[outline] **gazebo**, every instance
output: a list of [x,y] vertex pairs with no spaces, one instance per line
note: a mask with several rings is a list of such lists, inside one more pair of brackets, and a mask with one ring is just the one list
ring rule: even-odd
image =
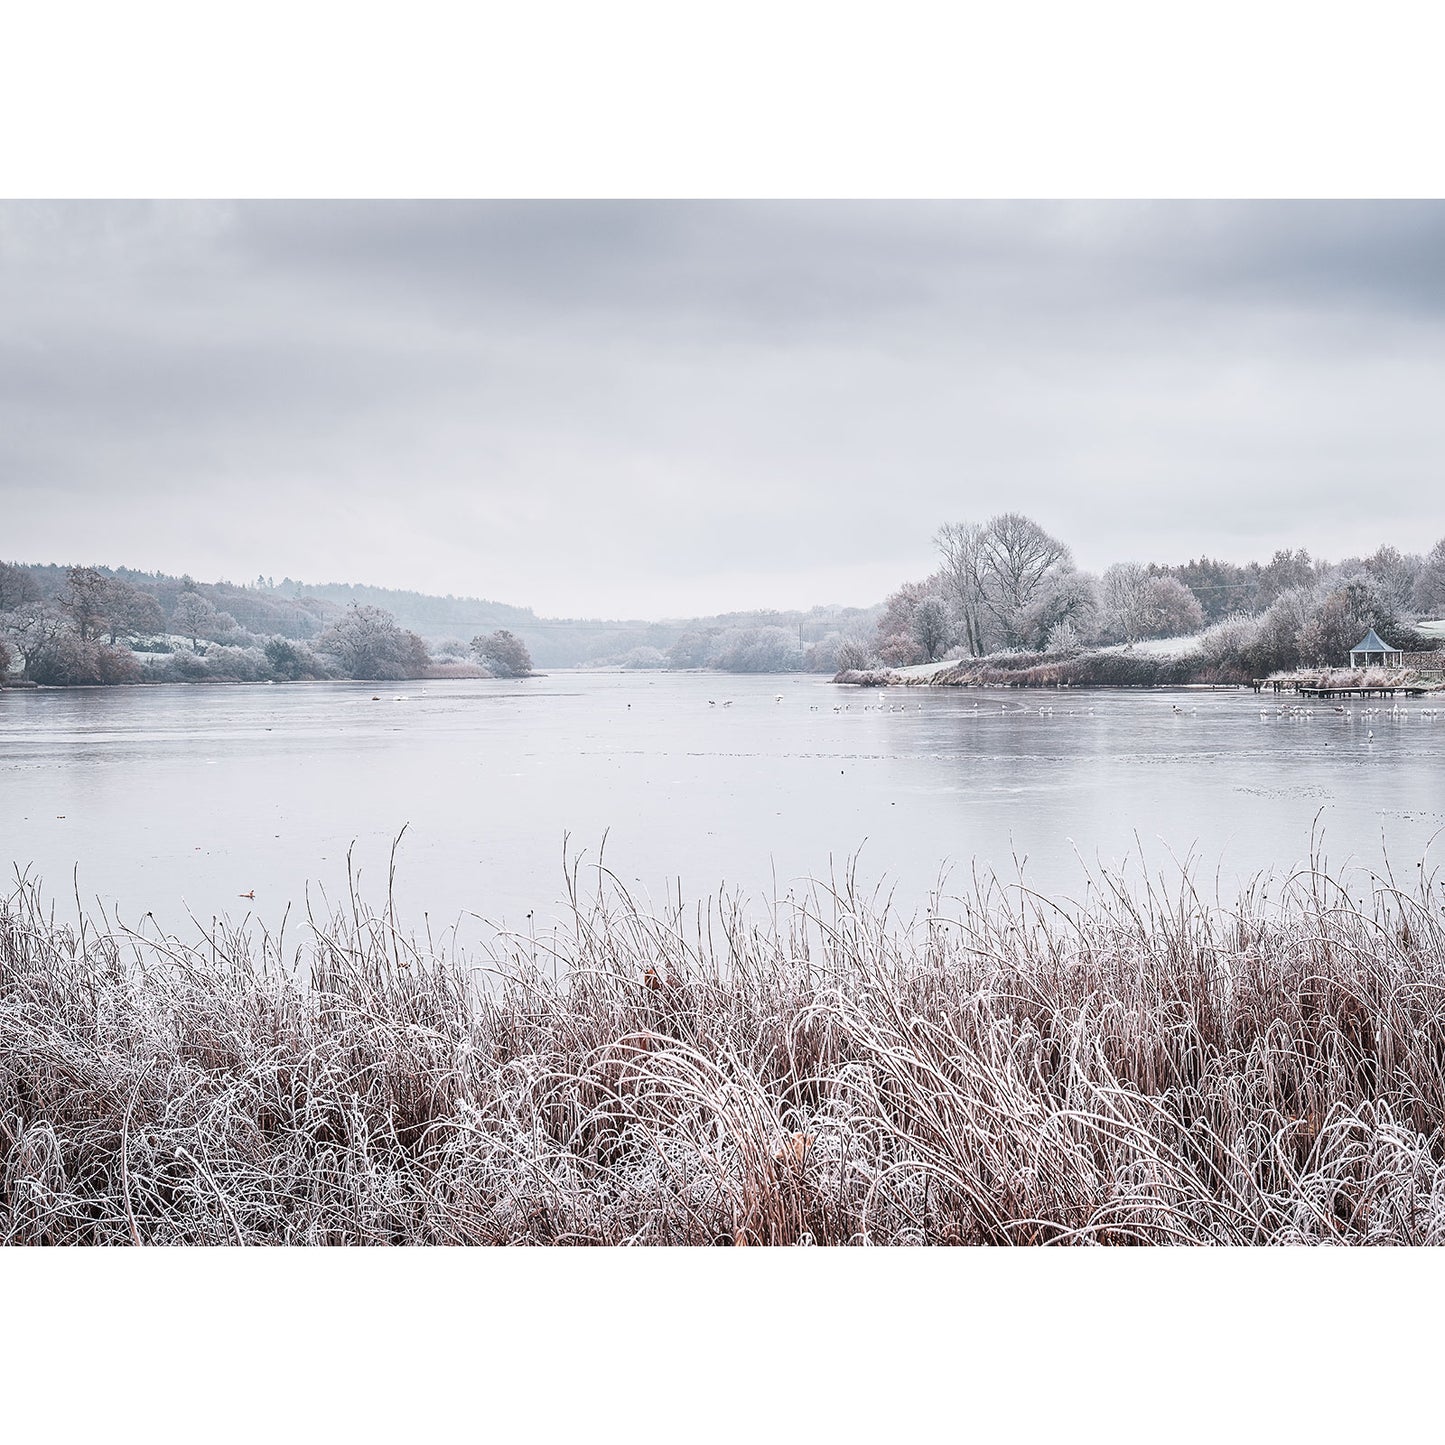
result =
[[1355,668],[1363,668],[1371,666],[1394,667],[1400,666],[1403,653],[1401,649],[1391,647],[1380,638],[1372,627],[1366,635],[1350,652],[1350,667]]

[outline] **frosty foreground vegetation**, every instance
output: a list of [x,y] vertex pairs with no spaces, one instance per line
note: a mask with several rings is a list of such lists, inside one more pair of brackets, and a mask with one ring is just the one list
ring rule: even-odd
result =
[[1069,909],[990,883],[951,911],[904,925],[845,886],[821,887],[761,928],[725,897],[700,911],[652,916],[611,883],[547,943],[499,938],[484,969],[416,947],[362,906],[309,931],[302,946],[228,930],[194,948],[109,926],[62,927],[26,884],[0,909],[0,1230],[8,1243],[1445,1243],[1445,936],[1441,884],[1346,886],[1318,868],[1274,883],[1261,879],[1230,907],[1206,906],[1187,883],[1170,893],[1097,879],[1087,904]]

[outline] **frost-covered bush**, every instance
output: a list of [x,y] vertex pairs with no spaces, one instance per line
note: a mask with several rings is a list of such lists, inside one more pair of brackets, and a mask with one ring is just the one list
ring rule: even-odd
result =
[[489,634],[478,635],[472,639],[471,650],[480,666],[491,676],[502,678],[521,678],[529,676],[533,669],[532,659],[524,642],[509,630],[500,629]]
[[1247,668],[1250,655],[1257,644],[1261,633],[1260,619],[1243,614],[1233,614],[1205,629],[1198,635],[1198,650],[1204,661],[1214,668]]
[[1046,652],[1066,655],[1078,652],[1081,648],[1081,642],[1076,629],[1067,618],[1054,625],[1046,638],[1045,647]]
[[249,682],[269,680],[272,676],[272,669],[266,654],[262,649],[253,647],[239,648],[216,646],[208,650],[204,657],[207,679],[216,681]]
[[709,658],[709,665],[720,670],[743,673],[792,672],[803,670],[803,653],[796,634],[789,629],[775,626],[729,629],[720,635]]
[[835,674],[841,671],[866,669],[873,658],[868,640],[834,631],[808,647],[805,653],[806,671]]
[[196,652],[188,651],[177,651],[163,661],[155,665],[162,681],[171,682],[189,682],[204,681],[207,676],[206,662],[203,656]]
[[38,684],[57,687],[95,685],[112,685],[139,681],[143,675],[140,665],[128,649],[81,638],[74,632],[66,630],[57,635],[49,645],[32,659],[27,670],[29,678]]
[[274,636],[266,643],[264,651],[266,662],[274,679],[278,681],[293,681],[322,679],[334,675],[334,670],[326,660],[314,653],[307,643]]
[[925,649],[911,634],[896,633],[885,637],[878,643],[877,652],[878,659],[887,667],[903,667],[921,663],[926,660]]
[[708,633],[694,630],[685,633],[667,650],[668,665],[676,670],[707,667],[712,652],[714,640]]
[[836,653],[836,670],[861,670],[869,667],[873,659],[871,650],[867,641],[856,637],[846,637],[839,641]]
[[142,669],[139,661],[128,648],[102,645],[96,649],[95,669],[98,682],[104,685],[134,684],[142,680]]

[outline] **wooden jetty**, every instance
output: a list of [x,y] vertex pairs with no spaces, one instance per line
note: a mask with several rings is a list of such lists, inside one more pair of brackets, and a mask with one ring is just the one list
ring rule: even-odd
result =
[[1288,691],[1303,697],[1330,699],[1381,697],[1394,697],[1397,693],[1406,697],[1417,697],[1437,690],[1424,684],[1400,684],[1341,686],[1320,686],[1283,679],[1253,679],[1252,686],[1256,695],[1269,688],[1276,694]]

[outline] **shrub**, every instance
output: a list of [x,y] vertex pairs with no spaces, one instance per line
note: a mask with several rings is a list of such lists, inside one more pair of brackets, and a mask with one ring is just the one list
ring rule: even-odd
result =
[[27,672],[35,683],[47,686],[74,686],[93,685],[99,682],[99,646],[92,641],[83,641],[74,631],[60,633],[47,648],[31,662]]
[[162,680],[170,682],[189,682],[204,681],[208,675],[205,658],[195,652],[179,650],[159,665]]
[[709,661],[710,666],[720,670],[739,673],[793,672],[803,670],[803,652],[796,633],[787,628],[768,625],[729,629],[716,639]]
[[902,667],[921,663],[926,660],[925,649],[912,635],[896,633],[883,638],[878,645],[877,654],[880,661],[887,667]]
[[531,657],[524,643],[508,630],[503,629],[472,638],[471,647],[479,663],[494,676],[505,678],[519,678],[529,676],[532,671]]
[[96,651],[95,671],[98,682],[109,685],[132,684],[142,680],[142,671],[139,661],[129,649],[118,646],[101,645]]
[[303,642],[291,641],[281,637],[273,637],[265,644],[264,653],[267,666],[276,680],[281,681],[313,680],[327,677],[330,673],[327,665],[311,651],[310,647]]
[[216,681],[245,682],[265,681],[271,679],[272,671],[268,658],[262,649],[221,646],[215,646],[208,650],[204,658],[206,678]]

